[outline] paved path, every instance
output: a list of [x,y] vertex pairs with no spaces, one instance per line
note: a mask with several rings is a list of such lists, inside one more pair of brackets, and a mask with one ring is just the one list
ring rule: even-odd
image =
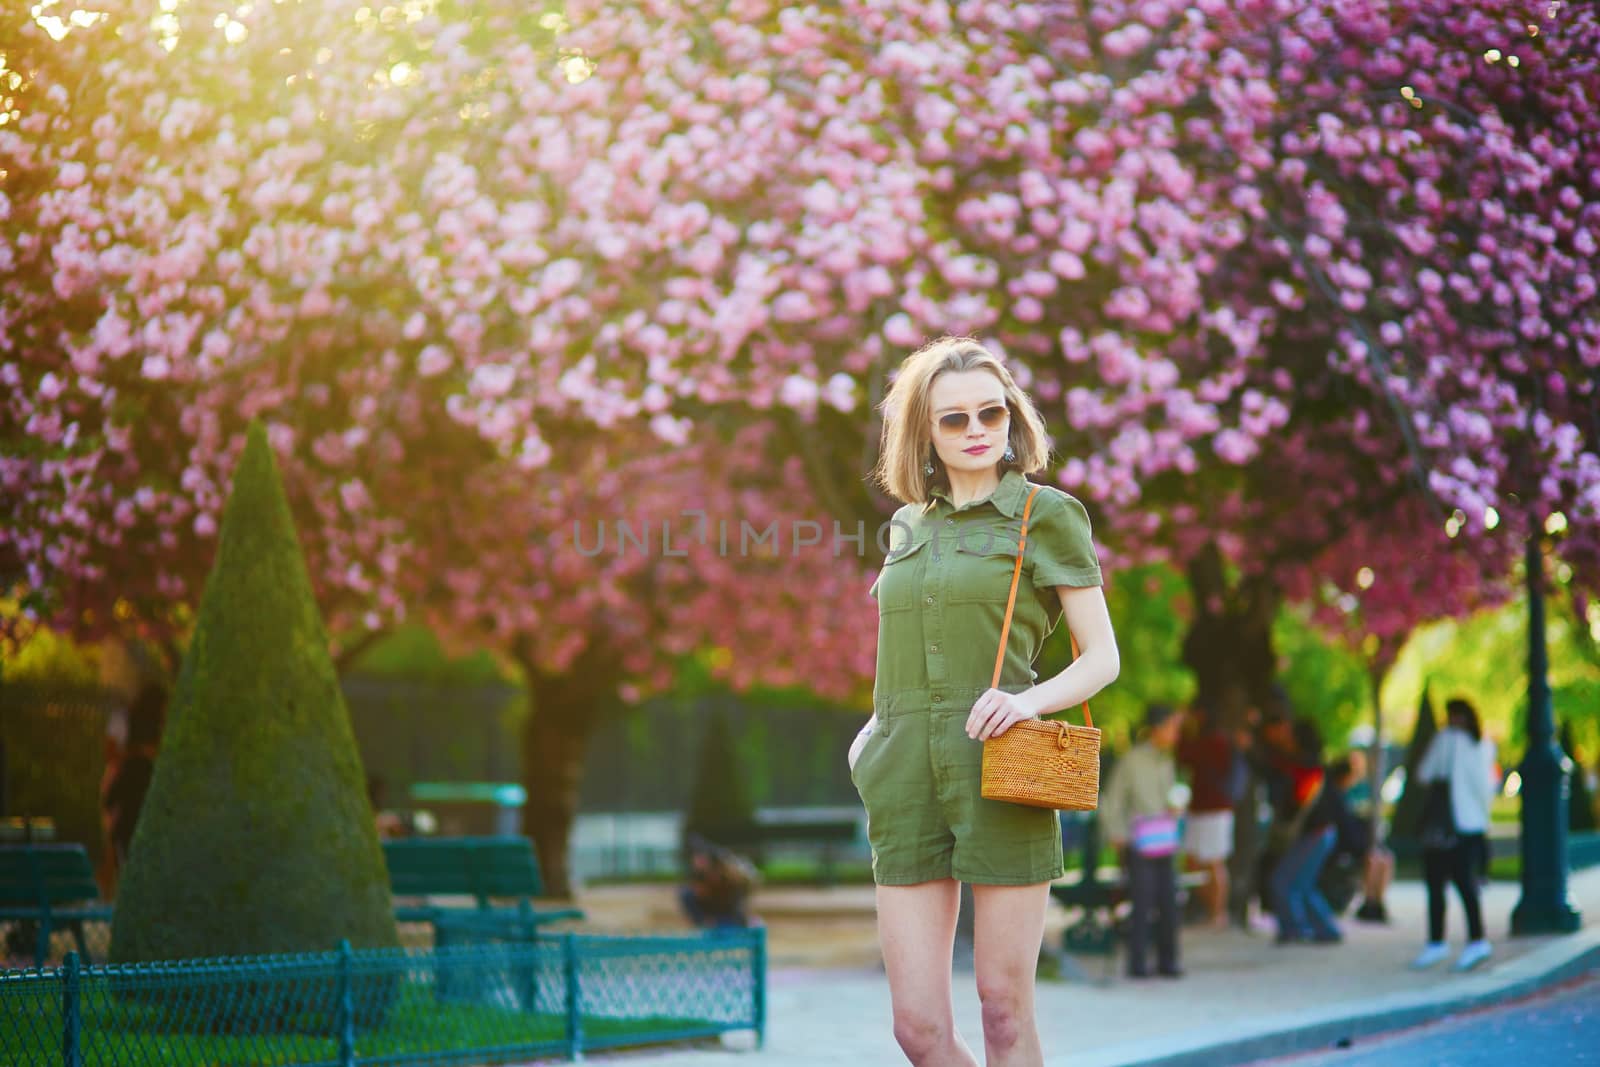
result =
[[1360,1043],[1347,1050],[1259,1062],[1304,1067],[1502,1067],[1527,1064],[1600,1064],[1600,978],[1593,977],[1500,1009],[1452,1017],[1435,1024]]
[[[1421,883],[1398,883],[1390,893],[1391,925],[1346,924],[1347,942],[1339,946],[1274,946],[1269,932],[1185,930],[1183,946],[1184,980],[1155,982],[1040,980],[1036,1008],[1048,1063],[1086,1067],[1134,1062],[1205,1039],[1343,1004],[1369,1003],[1377,997],[1459,992],[1485,972],[1457,975],[1444,968],[1419,974],[1405,967],[1422,943],[1425,896]],[[748,1056],[730,1056],[730,1049],[748,1047],[736,1034],[715,1045],[590,1056],[590,1060],[627,1062],[637,1067],[731,1067],[740,1062],[776,1067],[801,1067],[829,1063],[890,1065],[904,1062],[891,1036],[888,987],[871,937],[870,886],[813,891],[774,891],[766,897],[774,950],[769,987],[769,1028],[765,1050]],[[1496,950],[1489,973],[1551,942],[1551,938],[1507,939],[1507,921],[1520,893],[1515,884],[1495,883],[1486,893],[1485,912]],[[805,931],[813,922],[837,932],[865,922],[867,943],[833,947],[832,957],[868,954],[872,962],[818,966],[829,956],[818,948],[805,966]],[[970,1045],[982,1049],[979,1007],[971,974],[956,975],[954,1001],[958,1027]],[[1600,868],[1574,875],[1573,896],[1588,923],[1600,923]],[[1449,935],[1458,947],[1462,937],[1459,903],[1451,902]],[[586,896],[583,902],[599,918],[608,908]],[[1101,976],[1100,960],[1083,960],[1096,980]],[[1059,930],[1062,919],[1057,908],[1050,929]],[[1046,944],[1060,943],[1052,932]]]

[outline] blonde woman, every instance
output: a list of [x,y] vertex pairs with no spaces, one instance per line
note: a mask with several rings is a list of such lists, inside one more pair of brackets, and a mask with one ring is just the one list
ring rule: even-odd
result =
[[[906,358],[884,401],[879,483],[904,504],[892,518],[888,557],[870,591],[878,602],[879,628],[873,716],[849,752],[852,778],[867,810],[881,944],[890,986],[895,1040],[913,1065],[976,1065],[974,1056],[955,1029],[951,996],[952,953],[962,880],[973,886],[975,969],[988,1065],[1042,1065],[1034,1008],[1034,978],[1048,900],[1048,884],[1064,871],[1057,813],[980,797],[982,743],[1017,722],[1076,706],[1117,678],[1119,661],[1087,514],[1077,499],[1052,486],[1041,487],[1030,513],[1023,566],[999,688],[990,688],[1025,500],[1033,486],[1025,476],[1045,467],[1049,448],[1043,420],[998,357],[970,338],[942,338]],[[1064,617],[1080,648],[1079,658],[1056,676],[1038,680],[1033,667],[1045,638]]]

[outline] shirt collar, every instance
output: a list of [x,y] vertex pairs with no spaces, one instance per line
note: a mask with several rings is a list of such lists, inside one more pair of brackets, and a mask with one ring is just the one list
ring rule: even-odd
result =
[[[989,501],[1005,516],[1012,519],[1019,518],[1028,493],[1031,487],[1023,474],[1012,467],[1003,474],[998,485],[991,495],[985,499]],[[922,509],[924,516],[930,512],[942,501],[946,507],[953,507],[948,488],[942,483],[929,489],[929,498]]]

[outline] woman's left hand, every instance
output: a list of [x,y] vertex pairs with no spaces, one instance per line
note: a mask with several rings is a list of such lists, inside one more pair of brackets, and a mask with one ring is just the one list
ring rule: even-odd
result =
[[969,715],[965,729],[970,739],[983,740],[1002,734],[1016,722],[1036,717],[1021,694],[1008,693],[995,688],[990,688],[978,698]]

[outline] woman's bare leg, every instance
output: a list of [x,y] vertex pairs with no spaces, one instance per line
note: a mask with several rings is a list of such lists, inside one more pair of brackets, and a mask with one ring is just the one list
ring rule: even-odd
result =
[[1043,1057],[1036,1023],[1034,997],[1036,969],[1042,943],[1049,896],[1047,883],[1024,886],[973,886],[975,908],[974,949],[978,992],[982,1008],[987,1067],[1042,1067]]
[[1207,909],[1211,924],[1216,929],[1226,929],[1228,925],[1227,904],[1229,898],[1228,867],[1226,859],[1205,863],[1205,869],[1209,876],[1206,888]]
[[877,886],[876,893],[879,936],[890,986],[895,1039],[914,1067],[977,1067],[977,1060],[956,1032],[952,1000],[951,972],[954,937],[959,907],[959,883],[947,878],[909,886]]

